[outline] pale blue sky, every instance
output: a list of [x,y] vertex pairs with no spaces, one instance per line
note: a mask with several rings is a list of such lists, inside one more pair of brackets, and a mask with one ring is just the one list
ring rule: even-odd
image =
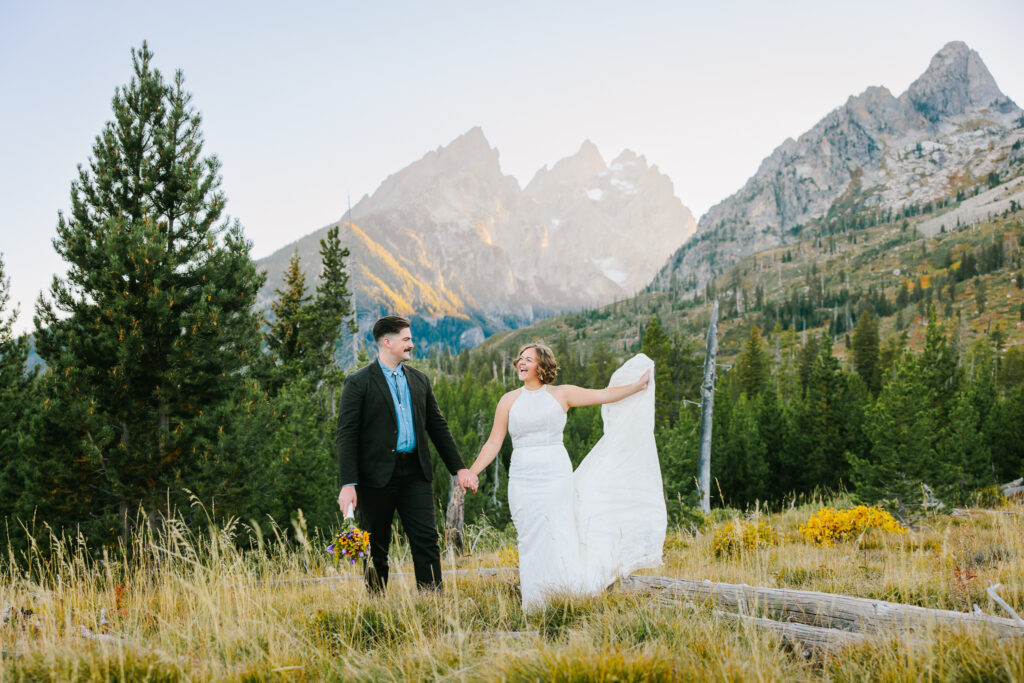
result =
[[575,152],[584,139],[592,139],[608,161],[627,147],[645,156],[673,180],[677,195],[697,216],[739,188],[778,143],[802,133],[833,108],[871,85],[884,85],[897,94],[926,69],[931,56],[949,40],[962,40],[979,52],[1005,93],[1024,105],[1024,58],[1019,31],[1024,22],[1024,3],[1017,0],[810,2],[528,2],[275,2],[0,2],[0,247],[21,313],[18,330],[30,329],[34,300],[62,265],[50,246],[58,209],[67,209],[70,182],[109,115],[110,96],[130,75],[130,48],[148,40],[158,66],[166,75],[181,67],[203,117],[207,151],[220,156],[229,212],[242,220],[258,258],[342,216],[350,193],[353,204],[387,176],[478,124],[499,153],[503,170],[525,185],[537,169]]

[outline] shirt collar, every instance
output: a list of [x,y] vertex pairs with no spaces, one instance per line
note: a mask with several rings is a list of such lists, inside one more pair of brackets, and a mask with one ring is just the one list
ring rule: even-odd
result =
[[403,363],[399,363],[395,368],[390,368],[379,359],[378,360],[379,364],[381,368],[385,375],[389,375],[396,374],[400,376],[404,377]]

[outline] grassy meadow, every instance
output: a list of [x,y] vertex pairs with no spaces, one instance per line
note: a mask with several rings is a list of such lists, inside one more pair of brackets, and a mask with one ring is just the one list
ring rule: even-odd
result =
[[[367,596],[354,567],[335,567],[325,560],[323,539],[260,538],[254,551],[237,549],[242,526],[229,523],[200,536],[171,524],[159,539],[143,535],[134,540],[130,565],[96,555],[73,539],[38,538],[48,548],[4,564],[0,604],[9,609],[0,632],[3,653],[0,681],[70,680],[235,681],[291,680],[646,681],[677,680],[1024,681],[1024,642],[1000,641],[980,630],[936,630],[907,637],[894,633],[833,653],[804,654],[771,633],[714,616],[709,605],[682,606],[615,587],[591,599],[556,599],[541,613],[523,615],[516,586],[514,538],[490,528],[469,529],[469,554],[447,558],[444,594],[420,594],[413,589],[407,547],[395,548],[395,575],[386,598]],[[854,540],[825,547],[810,545],[797,530],[821,506],[810,504],[759,517],[771,528],[775,542],[735,554],[715,553],[714,537],[730,517],[718,510],[702,528],[672,530],[666,542],[664,566],[646,574],[831,592],[965,611],[977,604],[988,613],[1007,617],[986,595],[985,587],[998,582],[1000,595],[1018,612],[1024,612],[1024,503],[993,513],[928,517],[904,535],[871,531]],[[476,569],[497,567],[500,572],[474,573]]]

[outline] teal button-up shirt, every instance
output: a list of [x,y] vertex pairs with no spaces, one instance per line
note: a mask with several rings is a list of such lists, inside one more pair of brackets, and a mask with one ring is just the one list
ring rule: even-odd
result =
[[401,363],[394,369],[390,369],[381,363],[381,368],[389,387],[393,401],[398,425],[398,434],[396,446],[396,452],[413,452],[416,447],[416,441],[410,392],[407,378]]

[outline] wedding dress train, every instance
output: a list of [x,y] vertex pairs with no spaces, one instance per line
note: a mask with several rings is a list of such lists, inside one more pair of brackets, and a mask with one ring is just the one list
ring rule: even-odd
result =
[[513,444],[508,491],[510,511],[518,534],[520,582],[524,611],[538,608],[553,593],[591,594],[603,590],[617,578],[640,568],[660,566],[667,522],[660,470],[654,437],[654,394],[653,361],[640,353],[614,372],[609,387],[635,382],[649,369],[653,372],[647,389],[603,408],[604,435],[574,472],[562,439],[567,416],[546,385],[531,392],[524,388],[509,412],[509,431]]

